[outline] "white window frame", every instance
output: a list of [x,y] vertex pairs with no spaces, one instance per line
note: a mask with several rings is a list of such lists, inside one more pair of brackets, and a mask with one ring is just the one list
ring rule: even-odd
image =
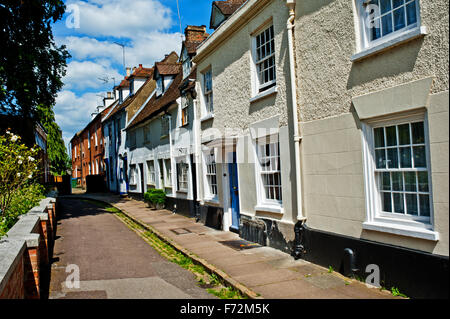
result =
[[[212,69],[210,66],[208,69],[203,72],[202,73],[202,81],[204,112],[204,117],[209,115],[213,115],[214,113],[214,107],[213,82]],[[207,87],[208,73],[210,78],[211,86],[209,90]]]
[[164,80],[163,76],[159,75],[156,80],[156,94],[157,96],[161,96],[164,92]]
[[183,79],[184,79],[190,75],[192,67],[190,58],[186,48],[184,48],[182,56],[182,61],[183,75]]
[[[375,120],[362,122],[362,134],[364,161],[364,174],[367,218],[362,227],[365,229],[424,239],[435,241],[439,240],[439,233],[434,231],[433,194],[431,175],[431,170],[429,133],[428,120],[425,112],[415,112],[405,114],[401,116],[391,116]],[[375,158],[374,129],[380,127],[385,127],[410,123],[418,122],[423,120],[425,135],[425,148],[427,165],[430,208],[430,215],[429,219],[403,214],[382,212],[381,193],[377,184],[376,171],[381,171],[376,166]],[[397,172],[412,171],[418,171],[415,169],[404,169],[398,168]],[[391,169],[388,171],[395,171]]]
[[168,159],[163,159],[164,179],[164,187],[167,188],[172,188],[172,165],[171,167],[172,162],[170,158],[166,158]]
[[161,138],[168,136],[169,136],[170,132],[170,122],[171,118],[167,116],[162,116],[161,119]]
[[[177,191],[187,193],[189,189],[189,164],[186,160],[185,158],[181,158],[176,161]],[[185,167],[186,169],[184,172],[186,173],[185,177],[182,170],[180,176],[179,172],[180,174],[179,168],[179,164],[181,167],[181,165]],[[180,185],[184,184],[187,186],[185,188]]]
[[[273,135],[270,135],[253,140],[254,145],[255,167],[256,178],[257,198],[257,204],[255,208],[256,211],[263,211],[282,214],[284,213],[283,205],[282,182],[281,158],[280,149],[280,142],[278,133]],[[268,144],[278,144],[278,154],[279,160],[280,166],[278,171],[272,171],[264,172],[261,165],[260,156],[260,146]],[[271,199],[266,197],[266,192],[264,184],[262,174],[275,174],[278,172],[279,174],[279,190],[281,198],[280,200],[276,199]],[[270,156],[274,156],[271,153]],[[272,185],[276,186],[275,184]]]
[[182,102],[180,108],[181,106],[180,117],[180,127],[187,126],[189,123],[189,100],[187,97],[183,97],[181,100]]
[[[276,55],[275,32],[274,25],[271,23],[260,28],[262,30],[252,36],[252,56],[253,64],[252,68],[253,70],[253,74],[252,79],[254,84],[253,87],[253,97],[257,96],[264,93],[268,91],[272,92],[276,92],[276,84],[277,74],[276,70],[277,66],[276,61]],[[269,54],[258,60],[257,47],[257,38],[264,34],[268,29],[272,29],[272,39],[269,41],[273,41],[273,51]],[[267,82],[261,83],[259,68],[259,65],[270,59],[273,59],[273,73],[274,79],[270,80]],[[265,41],[264,44],[268,44],[268,41]]]
[[150,185],[156,185],[156,175],[155,166],[155,162],[154,160],[150,160],[148,161],[147,162],[147,179],[148,177],[147,184]]
[[136,176],[137,170],[137,166],[136,164],[132,164],[131,166],[130,164],[130,176],[129,185],[136,186],[137,184]]
[[[366,21],[366,6],[363,4],[369,0],[355,0],[355,16],[356,22],[355,30],[357,33],[357,52],[351,59],[353,62],[399,44],[423,35],[427,34],[427,28],[421,25],[420,4],[420,0],[416,0],[416,23],[410,25],[396,31],[393,31],[389,34],[381,37],[373,41],[369,40],[370,29],[366,27],[368,21]],[[406,4],[410,3],[415,0],[405,0],[405,4],[401,5],[405,7],[405,16],[406,14]],[[384,15],[389,13],[387,12],[382,14]],[[394,10],[390,10],[392,14]]]
[[[218,181],[216,152],[217,151],[213,148],[203,152],[203,164],[204,180],[204,184],[205,200],[210,201],[218,201]],[[212,181],[215,176],[215,185]],[[215,192],[213,191],[215,187]]]

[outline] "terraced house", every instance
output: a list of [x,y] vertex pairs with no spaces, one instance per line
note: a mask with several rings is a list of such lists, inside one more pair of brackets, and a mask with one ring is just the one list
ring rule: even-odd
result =
[[130,170],[130,194],[141,195],[151,188],[164,189],[168,197],[167,207],[179,213],[190,216],[198,216],[196,157],[196,152],[194,136],[195,117],[194,100],[195,94],[196,70],[192,65],[191,60],[195,54],[197,46],[208,36],[205,26],[188,26],[185,30],[185,35],[180,56],[173,52],[166,56],[164,60],[155,63],[154,79],[157,83],[156,89],[151,98],[136,114],[127,127]]
[[154,89],[155,85],[152,80],[153,68],[145,68],[141,65],[135,69],[127,68],[127,74],[120,84],[114,88],[116,100],[110,111],[102,121],[105,139],[105,153],[104,157],[107,168],[107,177],[109,190],[122,195],[126,195],[129,189],[128,166],[126,148],[125,142],[127,138],[124,130],[129,119],[138,111],[142,104]]
[[211,26],[215,31],[198,49],[194,62],[197,66],[200,132],[198,142],[202,147],[202,166],[201,202],[222,219],[222,229],[239,232],[243,238],[281,249],[294,255],[346,273],[367,276],[366,267],[377,266],[384,286],[398,285],[411,294],[423,296],[449,294],[441,279],[448,275],[448,1],[377,0],[373,1],[303,1],[249,0],[237,7],[235,12],[226,17],[220,12],[218,2],[213,3]]

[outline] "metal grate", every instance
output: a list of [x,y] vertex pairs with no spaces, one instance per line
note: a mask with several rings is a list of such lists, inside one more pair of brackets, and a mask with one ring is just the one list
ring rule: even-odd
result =
[[250,242],[245,240],[233,240],[231,241],[222,241],[218,242],[237,251],[250,249],[262,247],[259,244]]
[[171,231],[177,235],[189,234],[192,233],[189,229],[183,228],[178,228],[177,229],[173,229],[169,230]]

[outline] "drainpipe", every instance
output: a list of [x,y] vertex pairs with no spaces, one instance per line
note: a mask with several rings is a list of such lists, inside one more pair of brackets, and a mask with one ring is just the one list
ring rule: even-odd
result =
[[294,137],[295,162],[297,198],[297,220],[304,222],[306,219],[302,212],[302,194],[301,183],[300,160],[300,146],[301,138],[298,125],[298,121],[296,87],[296,79],[295,66],[293,33],[295,17],[295,10],[296,0],[287,0],[286,4],[289,9],[289,18],[287,22],[289,56],[290,72],[291,84],[292,106]]

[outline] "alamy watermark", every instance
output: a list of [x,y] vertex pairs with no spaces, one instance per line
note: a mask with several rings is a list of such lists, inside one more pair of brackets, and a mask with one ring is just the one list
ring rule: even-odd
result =
[[367,287],[370,288],[376,287],[377,288],[381,288],[380,281],[380,269],[378,265],[374,264],[370,264],[369,266],[368,264],[365,270],[366,273],[370,273],[366,278],[365,282]]
[[66,13],[68,13],[68,15],[65,22],[67,28],[72,29],[79,29],[80,27],[80,9],[78,5],[74,4],[70,4],[68,5],[67,6]]
[[69,264],[66,268],[65,272],[69,274],[66,278],[65,284],[68,289],[80,289],[80,271],[79,266],[74,264]]

